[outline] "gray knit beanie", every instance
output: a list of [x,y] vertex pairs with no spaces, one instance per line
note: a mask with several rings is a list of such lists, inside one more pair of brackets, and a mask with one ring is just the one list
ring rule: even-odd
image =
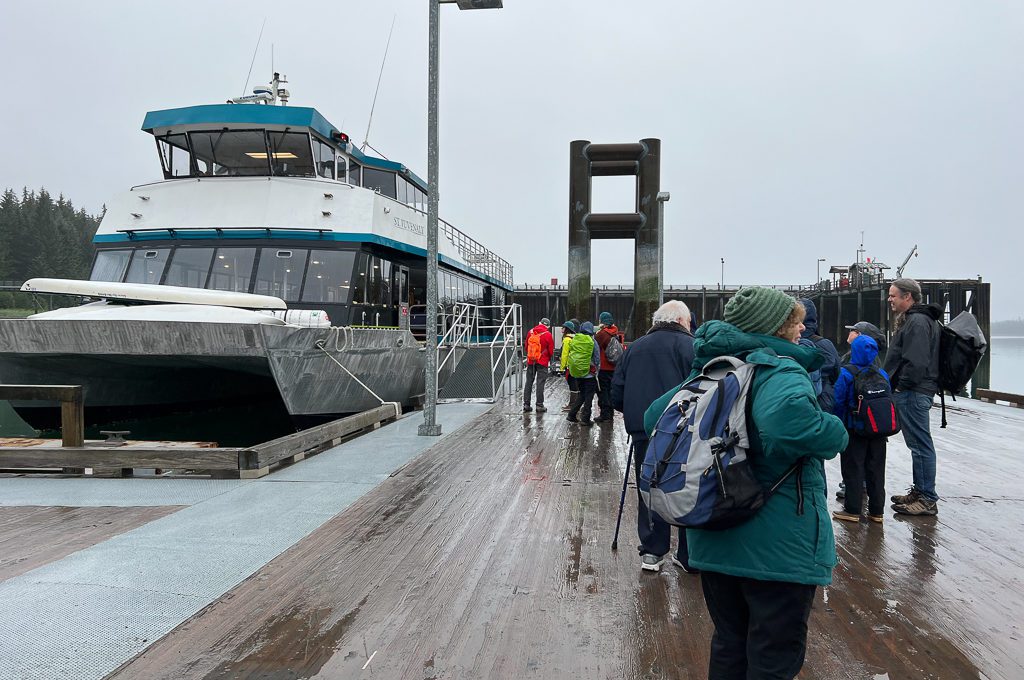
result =
[[797,303],[795,299],[781,291],[763,287],[749,287],[742,289],[731,298],[725,308],[725,321],[746,332],[772,335],[783,325]]

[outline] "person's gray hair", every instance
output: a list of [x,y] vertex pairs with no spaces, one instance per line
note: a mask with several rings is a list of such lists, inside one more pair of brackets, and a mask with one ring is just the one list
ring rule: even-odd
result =
[[900,278],[891,282],[891,285],[896,287],[905,294],[907,293],[911,294],[914,302],[918,303],[922,302],[922,289],[920,285],[916,280],[909,278]]
[[660,306],[653,315],[653,323],[667,323],[680,321],[684,327],[690,330],[691,317],[691,313],[688,307],[684,302],[677,300],[670,300]]

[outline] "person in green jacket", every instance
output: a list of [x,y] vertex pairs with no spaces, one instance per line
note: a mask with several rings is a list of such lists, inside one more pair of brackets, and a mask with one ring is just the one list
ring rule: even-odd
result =
[[[710,321],[701,326],[695,336],[692,380],[710,359],[727,354],[758,365],[751,389],[751,465],[756,478],[766,487],[776,482],[796,461],[803,460],[801,475],[791,475],[748,522],[727,530],[686,529],[691,565],[701,570],[704,600],[716,628],[711,641],[710,680],[726,678],[794,678],[801,670],[806,650],[807,622],[817,586],[829,585],[837,561],[832,524],[827,506],[823,461],[834,457],[847,446],[848,434],[840,419],[821,410],[807,372],[820,367],[822,358],[816,349],[797,345],[803,326],[804,307],[781,291],[753,286],[739,291],[725,307],[725,321]],[[645,427],[650,434],[675,391],[671,391],[654,402],[645,414]],[[803,513],[799,511],[797,478],[803,493]]]

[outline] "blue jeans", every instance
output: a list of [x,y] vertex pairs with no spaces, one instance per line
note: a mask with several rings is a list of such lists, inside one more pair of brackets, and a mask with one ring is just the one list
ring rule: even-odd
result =
[[[664,556],[670,551],[671,527],[654,512],[650,512],[637,488],[638,501],[638,512],[637,523],[638,537],[640,541],[639,551],[641,555],[648,554],[659,556]],[[639,480],[642,465],[650,440],[634,438],[634,464],[635,478]],[[688,548],[685,529],[677,528],[678,538],[678,547],[675,555],[685,566],[689,567]]]
[[936,463],[936,454],[930,431],[930,421],[929,414],[933,401],[933,397],[914,391],[901,391],[893,394],[893,399],[901,425],[902,431],[906,444],[911,449],[914,488],[926,499],[933,502],[939,499],[935,489]]

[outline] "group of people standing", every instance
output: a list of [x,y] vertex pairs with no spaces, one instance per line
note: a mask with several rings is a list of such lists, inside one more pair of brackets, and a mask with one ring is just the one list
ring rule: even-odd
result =
[[[655,312],[651,328],[632,343],[616,362],[608,362],[597,335],[619,333],[610,314],[602,313],[598,332],[591,323],[571,320],[564,325],[572,340],[563,343],[561,368],[566,371],[572,396],[567,419],[590,425],[591,399],[599,389],[600,420],[611,420],[611,409],[620,410],[634,447],[633,463],[638,476],[653,428],[673,394],[716,357],[729,356],[757,363],[749,409],[750,458],[754,475],[766,488],[797,463],[800,473],[784,480],[752,519],[728,530],[680,529],[672,563],[687,573],[700,573],[704,600],[715,627],[708,678],[794,678],[802,668],[806,649],[807,623],[817,587],[829,585],[837,560],[831,519],[860,522],[866,495],[869,521],[883,521],[886,439],[866,437],[850,421],[857,375],[873,371],[891,383],[893,407],[913,459],[913,485],[908,493],[890,498],[894,512],[910,515],[936,515],[935,452],[929,429],[929,410],[938,387],[939,309],[922,303],[921,286],[911,279],[898,279],[890,286],[888,300],[895,317],[895,333],[886,353],[884,333],[867,321],[848,326],[851,352],[841,358],[831,342],[817,334],[817,311],[810,300],[797,300],[778,290],[759,287],[742,288],[725,306],[724,320],[707,321],[693,332],[691,311],[680,301],[668,301]],[[637,525],[642,570],[659,572],[670,552],[671,526],[646,508],[639,493]],[[841,454],[845,492],[840,491],[843,508],[828,515],[824,461]],[[590,350],[586,376],[569,376],[573,344],[582,336],[579,348]],[[550,335],[546,318],[530,334]],[[528,412],[531,382],[528,371],[525,408]],[[549,366],[553,348],[538,364]],[[538,386],[537,405],[543,405],[543,388]]]

